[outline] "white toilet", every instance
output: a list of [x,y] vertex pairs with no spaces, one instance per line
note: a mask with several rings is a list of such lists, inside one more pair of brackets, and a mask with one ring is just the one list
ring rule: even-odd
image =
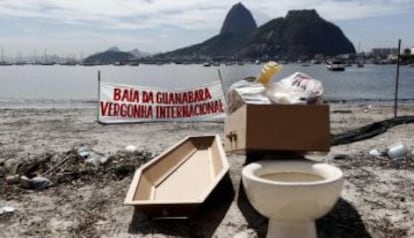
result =
[[244,167],[242,171],[242,180],[245,191],[248,198],[253,207],[260,213],[269,218],[269,222],[267,234],[267,238],[316,238],[317,236],[315,225],[315,220],[327,214],[339,199],[343,184],[343,174],[341,170],[325,163],[319,163],[303,159],[299,160],[265,160],[251,163]]

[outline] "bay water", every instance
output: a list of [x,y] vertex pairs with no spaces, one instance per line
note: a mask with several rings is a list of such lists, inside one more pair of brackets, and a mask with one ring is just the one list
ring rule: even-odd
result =
[[[163,88],[170,89],[181,89],[204,85],[219,79],[218,70],[220,70],[223,80],[225,91],[232,83],[249,76],[258,76],[263,65],[250,64],[213,67],[205,67],[201,65],[177,65],[173,64],[155,65],[148,65],[142,64],[138,66],[65,66],[61,65],[45,66],[36,65],[12,66],[0,66],[0,108],[75,108],[96,107],[98,88],[97,74],[100,70],[102,81]],[[321,81],[325,89],[324,100],[335,101],[380,103],[393,103],[395,88],[396,65],[375,65],[367,64],[364,68],[349,67],[343,72],[329,72],[323,64],[304,67],[299,64],[288,64],[283,66],[282,70],[272,81],[277,81],[297,71],[305,73],[312,77]],[[414,67],[400,66],[399,97],[401,102],[414,102]]]

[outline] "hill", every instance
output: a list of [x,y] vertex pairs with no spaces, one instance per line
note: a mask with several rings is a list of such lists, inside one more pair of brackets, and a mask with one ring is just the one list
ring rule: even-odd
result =
[[182,57],[187,56],[191,57],[204,56],[230,56],[238,53],[240,49],[245,43],[248,36],[257,29],[257,25],[250,11],[242,4],[238,3],[231,8],[226,17],[222,26],[220,33],[201,43],[159,55],[163,57]]
[[355,49],[353,45],[342,32],[340,28],[329,22],[321,18],[315,10],[295,10],[289,12],[285,18],[278,18],[270,21],[262,26],[252,34],[246,44],[240,50],[240,55],[250,57],[259,57],[265,55],[273,56],[276,55],[290,57],[313,56],[317,54],[321,54],[327,56],[333,56],[348,53],[355,53]]
[[251,58],[274,57],[276,56],[294,58],[305,57],[312,57],[316,55],[334,56],[347,53],[355,53],[355,48],[338,26],[321,18],[315,10],[293,10],[288,12],[286,16],[274,19],[257,28],[255,21],[249,10],[239,3],[231,8],[224,21],[221,30],[219,34],[201,43],[162,54],[156,56],[166,58],[182,58],[187,57],[191,58],[222,57],[226,58],[233,57],[246,57]]
[[112,47],[107,50],[103,52],[98,53],[91,55],[84,59],[83,63],[100,64],[113,64],[119,62],[127,62],[136,59],[134,55],[130,53],[121,51],[116,47]]

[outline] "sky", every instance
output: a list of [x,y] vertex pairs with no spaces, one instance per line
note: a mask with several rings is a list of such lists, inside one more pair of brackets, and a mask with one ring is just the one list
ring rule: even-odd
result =
[[259,26],[274,18],[286,16],[288,10],[307,9],[316,9],[321,17],[339,26],[358,51],[367,51],[372,48],[385,47],[396,47],[400,37],[403,47],[414,47],[414,29],[412,25],[414,13],[414,0],[246,0],[242,1],[224,0],[0,0],[0,45],[4,55],[11,57],[18,55],[29,55],[56,54],[62,56],[79,57],[106,50],[113,46],[117,46],[122,50],[127,51],[136,48],[145,52],[156,53],[168,51],[202,42],[218,33],[226,15],[232,5],[240,2],[251,11],[256,21]]

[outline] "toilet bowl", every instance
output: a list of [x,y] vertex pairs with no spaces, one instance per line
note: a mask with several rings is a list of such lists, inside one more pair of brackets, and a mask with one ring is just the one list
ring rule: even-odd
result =
[[304,160],[275,160],[269,161],[265,160],[251,163],[244,167],[242,171],[242,181],[247,197],[254,208],[264,216],[269,218],[267,237],[296,238],[317,238],[315,220],[327,214],[339,199],[343,184],[343,174],[341,170],[325,163],[319,163],[303,159]]

